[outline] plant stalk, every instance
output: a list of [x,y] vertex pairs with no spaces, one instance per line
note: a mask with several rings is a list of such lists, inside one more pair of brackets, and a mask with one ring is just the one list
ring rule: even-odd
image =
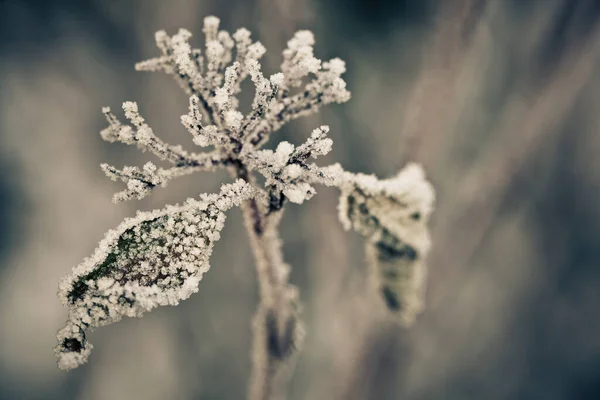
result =
[[[257,198],[252,198],[241,205],[246,228],[256,264],[260,301],[252,322],[253,336],[252,359],[253,364],[248,395],[248,400],[280,400],[285,398],[285,384],[293,368],[293,360],[301,341],[302,329],[297,310],[297,289],[288,282],[289,266],[284,262],[278,228],[284,209],[270,210],[266,204],[261,204]],[[236,175],[250,183],[254,183],[242,164],[237,164]]]

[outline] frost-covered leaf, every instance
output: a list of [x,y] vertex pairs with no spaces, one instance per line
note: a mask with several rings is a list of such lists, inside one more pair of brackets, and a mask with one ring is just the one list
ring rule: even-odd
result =
[[165,305],[176,305],[198,290],[198,283],[209,267],[209,260],[214,242],[218,239],[225,220],[225,211],[253,195],[253,189],[241,180],[233,184],[223,186],[219,194],[201,196],[200,200],[189,199],[186,203],[150,212],[139,212],[136,217],[124,220],[115,230],[109,231],[100,243],[92,256],[73,269],[72,273],[61,281],[59,288],[59,297],[69,309],[69,317],[65,327],[58,332],[58,344],[55,348],[59,367],[63,369],[72,369],[87,361],[92,347],[85,338],[86,330],[118,321],[124,316],[138,316],[155,307]]
[[430,183],[426,181],[422,168],[416,164],[409,164],[393,178],[381,181],[372,175],[356,174],[348,174],[347,180],[342,189],[339,208],[341,221],[346,229],[352,228],[367,239],[367,256],[373,270],[378,288],[389,310],[396,314],[402,323],[411,324],[418,313],[422,311],[426,272],[425,258],[431,245],[427,224],[434,202],[434,192]]

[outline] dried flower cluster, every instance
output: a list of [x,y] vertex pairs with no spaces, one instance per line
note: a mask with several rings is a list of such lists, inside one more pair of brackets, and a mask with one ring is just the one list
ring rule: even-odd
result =
[[[328,153],[333,145],[326,126],[317,127],[302,145],[280,142],[275,151],[261,149],[271,135],[289,121],[317,111],[325,104],[346,102],[350,95],[341,76],[345,71],[345,62],[336,58],[324,63],[313,55],[314,36],[310,31],[298,31],[283,52],[281,71],[267,78],[263,75],[259,61],[266,51],[260,42],[252,41],[249,30],[241,28],[232,35],[219,28],[219,19],[208,16],[204,22],[205,47],[203,51],[190,46],[191,33],[183,29],[171,37],[161,30],[155,36],[161,56],[137,64],[136,69],[144,71],[161,71],[172,76],[189,96],[189,111],[180,117],[196,145],[210,150],[197,153],[189,153],[158,138],[140,114],[136,102],[124,102],[123,109],[128,123],[121,122],[108,107],[103,109],[109,126],[100,133],[105,140],[133,145],[152,153],[169,166],[163,169],[148,161],[143,167],[127,166],[121,169],[105,164],[101,166],[110,179],[123,181],[127,188],[115,195],[114,202],[143,198],[158,186],[165,186],[171,179],[198,171],[226,168],[237,181],[223,186],[219,194],[202,195],[185,203],[150,212],[142,212],[107,233],[92,256],[76,267],[60,284],[59,297],[69,309],[68,323],[58,334],[57,354],[60,368],[71,369],[87,361],[92,346],[85,339],[86,330],[118,321],[124,316],[137,316],[159,305],[176,305],[196,291],[202,275],[208,270],[211,251],[225,220],[224,212],[236,205],[242,208],[257,267],[261,299],[254,321],[253,374],[249,396],[254,399],[268,399],[283,391],[287,366],[301,345],[303,330],[298,313],[298,292],[288,281],[289,266],[284,262],[277,228],[287,201],[300,204],[315,194],[315,183],[341,188],[340,217],[346,229],[353,229],[366,238],[368,255],[385,303],[404,323],[410,323],[421,309],[425,274],[424,259],[430,245],[426,225],[433,206],[433,190],[420,167],[412,163],[392,179],[380,180],[373,176],[347,172],[338,164],[320,167],[310,160]],[[245,115],[240,112],[237,96],[246,77],[252,81],[256,89],[251,111]],[[266,178],[263,188],[256,183],[256,173]]]

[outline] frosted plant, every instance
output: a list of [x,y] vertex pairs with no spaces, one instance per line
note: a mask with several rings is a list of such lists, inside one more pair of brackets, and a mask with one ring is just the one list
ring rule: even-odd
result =
[[[325,104],[346,102],[351,97],[341,76],[345,71],[345,62],[336,58],[324,63],[313,55],[314,36],[310,31],[297,31],[284,51],[281,72],[265,78],[259,60],[266,51],[261,43],[251,39],[250,32],[242,27],[232,35],[220,28],[216,16],[204,19],[205,50],[193,49],[188,42],[192,34],[182,29],[171,37],[163,31],[156,32],[156,43],[162,54],[158,57],[136,64],[136,69],[142,71],[161,71],[173,76],[189,97],[189,111],[180,118],[196,145],[210,150],[192,154],[159,139],[145,121],[134,102],[122,103],[127,123],[122,122],[107,106],[103,110],[109,125],[100,133],[104,140],[134,145],[152,153],[169,166],[164,168],[149,162],[141,167],[127,166],[121,169],[105,164],[101,166],[110,179],[123,181],[127,187],[113,197],[115,202],[143,198],[158,186],[166,186],[170,180],[198,171],[227,168],[236,182],[223,185],[219,194],[203,194],[180,205],[170,205],[161,210],[141,212],[107,233],[92,255],[77,266],[59,284],[59,297],[70,312],[67,323],[58,333],[58,344],[54,349],[61,369],[72,369],[87,361],[92,347],[85,337],[88,330],[118,321],[125,316],[138,316],[158,306],[175,305],[197,291],[202,275],[209,270],[209,259],[225,220],[225,212],[236,205],[241,207],[256,263],[261,299],[253,323],[253,371],[249,393],[251,399],[282,397],[286,377],[292,368],[294,356],[302,345],[303,327],[299,317],[298,291],[288,281],[290,267],[284,262],[278,228],[285,206],[289,202],[300,204],[314,196],[317,183],[341,189],[339,216],[346,229],[353,229],[365,238],[368,261],[372,268],[375,289],[381,292],[382,303],[405,325],[409,325],[423,308],[423,293],[426,274],[424,260],[429,248],[429,237],[426,225],[433,206],[434,194],[420,166],[412,163],[391,179],[380,180],[374,176],[347,172],[338,164],[319,166],[310,160],[330,152],[332,145],[327,126],[315,128],[306,141],[298,146],[282,141],[274,151],[261,148],[277,130],[289,121],[317,111]],[[239,110],[237,97],[243,80],[249,78],[256,88],[251,111],[244,116]],[[256,174],[264,176],[264,186],[257,183]]]

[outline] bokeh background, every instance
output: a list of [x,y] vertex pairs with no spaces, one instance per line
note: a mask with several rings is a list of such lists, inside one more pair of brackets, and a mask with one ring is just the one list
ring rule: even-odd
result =
[[323,59],[339,56],[347,62],[346,80],[354,98],[347,104],[328,107],[318,115],[293,122],[277,135],[298,144],[319,124],[329,123],[335,150],[323,162],[340,161],[347,169],[390,176],[411,160],[422,162],[439,195],[431,224],[434,245],[430,255],[427,309],[412,329],[404,330],[387,320],[368,283],[361,240],[337,223],[337,191],[324,188],[304,206],[290,206],[281,225],[286,257],[293,267],[292,281],[300,287],[308,336],[289,390],[289,399],[329,400],[390,399],[599,399],[600,389],[600,2],[595,0],[121,0],[0,0],[0,381],[0,399],[244,399],[250,371],[250,321],[258,299],[252,259],[238,210],[232,212],[199,292],[179,306],[158,309],[145,316],[102,328],[89,336],[95,348],[88,364],[68,374],[57,370],[52,349],[66,314],[55,294],[58,280],[92,251],[105,232],[139,209],[152,209],[205,192],[215,192],[228,175],[205,173],[179,179],[142,201],[113,205],[110,198],[122,186],[105,178],[98,164],[139,165],[152,158],[124,145],[102,143],[98,133],[105,123],[99,108],[134,99],[157,133],[169,142],[192,146],[189,135],[178,122],[188,103],[185,96],[166,75],[133,72],[133,63],[159,54],[152,41],[155,30],[185,27],[196,34],[194,44],[202,46],[201,25],[205,15],[219,15],[226,30],[247,27],[268,49],[263,65],[268,74],[277,71],[286,42],[297,28],[315,31],[317,56]]

